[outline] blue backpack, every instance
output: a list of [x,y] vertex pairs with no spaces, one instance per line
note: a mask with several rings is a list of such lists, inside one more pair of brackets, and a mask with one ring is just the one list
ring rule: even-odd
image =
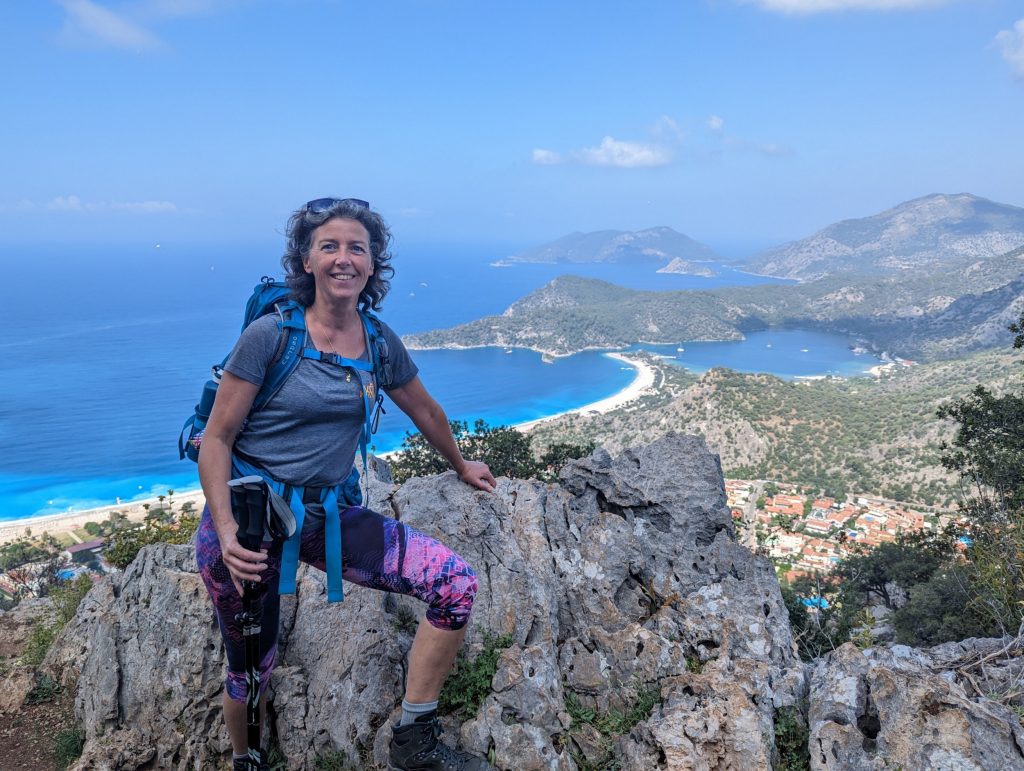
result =
[[[271,313],[278,313],[279,343],[266,377],[254,400],[250,414],[260,410],[275,396],[303,357],[324,361],[346,368],[372,373],[374,384],[372,396],[368,387],[363,389],[365,417],[360,443],[365,474],[367,447],[383,412],[383,387],[388,385],[390,369],[380,320],[371,313],[360,310],[359,314],[364,324],[372,361],[351,360],[333,353],[329,354],[306,347],[306,331],[303,306],[289,299],[290,291],[286,284],[265,276],[255,288],[246,305],[242,331],[255,320]],[[178,440],[179,458],[197,461],[204,431],[212,410],[223,369],[227,361],[227,356],[221,363],[213,366],[211,379],[205,383],[201,397],[192,415],[185,421]]]

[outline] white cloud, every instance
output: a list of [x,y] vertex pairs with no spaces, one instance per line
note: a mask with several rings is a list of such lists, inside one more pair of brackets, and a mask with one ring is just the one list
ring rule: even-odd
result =
[[166,45],[148,27],[164,20],[189,17],[211,12],[227,4],[231,4],[233,0],[141,0],[123,5],[115,12],[93,0],[54,0],[65,9],[65,17],[58,37],[63,43],[77,47],[92,47],[115,48],[137,52],[164,49]]
[[655,124],[652,130],[652,134],[657,137],[670,141],[679,142],[685,138],[685,133],[676,120],[669,116],[663,115]]
[[535,148],[532,152],[532,157],[533,163],[540,165],[557,165],[563,162],[563,160],[559,153],[550,150]]
[[78,196],[74,195],[68,196],[59,196],[46,204],[47,209],[60,211],[79,211],[83,210],[83,205]]
[[59,39],[68,44],[119,48],[134,51],[155,50],[163,47],[163,43],[155,35],[145,28],[89,0],[58,0],[59,4],[66,10],[66,15]]
[[909,10],[942,5],[955,0],[742,0],[743,2],[756,5],[764,10],[790,14],[809,14],[823,12],[869,10]]
[[725,120],[720,116],[711,114],[706,121],[706,125],[710,133],[724,146],[733,150],[744,152],[754,151],[769,156],[783,156],[791,154],[791,149],[776,143],[756,142],[725,132]]
[[665,166],[672,162],[675,148],[680,147],[686,135],[676,120],[668,115],[663,115],[647,129],[648,141],[634,141],[618,140],[610,136],[605,136],[597,147],[588,147],[562,152],[540,148],[532,149],[532,162],[537,165],[552,165],[571,164],[625,168],[636,168]]
[[45,204],[45,208],[52,211],[79,212],[123,212],[148,214],[153,213],[170,213],[177,212],[177,207],[173,202],[154,200],[131,202],[84,202],[77,195],[57,196]]
[[671,151],[659,145],[616,140],[610,136],[605,136],[599,147],[583,149],[576,154],[582,163],[589,165],[629,168],[662,166],[668,164],[672,157]]
[[1000,31],[995,37],[995,41],[1000,48],[1004,59],[1010,66],[1016,77],[1024,78],[1024,18],[1016,22],[1012,29]]

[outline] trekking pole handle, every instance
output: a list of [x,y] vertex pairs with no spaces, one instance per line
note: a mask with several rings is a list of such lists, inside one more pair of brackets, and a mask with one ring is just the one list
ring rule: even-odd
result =
[[233,480],[228,482],[231,492],[231,501],[233,513],[238,524],[237,536],[240,544],[253,552],[259,549],[263,539],[265,514],[267,505],[266,482],[256,475]]

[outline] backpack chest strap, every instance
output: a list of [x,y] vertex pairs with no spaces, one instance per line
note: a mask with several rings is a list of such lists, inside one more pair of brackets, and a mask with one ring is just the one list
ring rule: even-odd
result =
[[340,355],[336,353],[329,353],[320,351],[314,348],[306,347],[302,351],[301,356],[304,358],[328,363],[345,368],[351,368],[365,372],[373,372],[373,363],[359,359],[354,360]]

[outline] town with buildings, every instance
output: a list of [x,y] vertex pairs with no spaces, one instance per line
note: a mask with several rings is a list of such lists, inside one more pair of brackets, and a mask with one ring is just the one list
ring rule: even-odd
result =
[[828,573],[847,555],[857,548],[871,549],[883,543],[896,541],[897,534],[944,528],[953,517],[913,509],[904,503],[853,494],[843,501],[801,492],[796,485],[762,480],[727,479],[726,484],[727,499],[742,543],[771,557],[776,565],[779,577],[791,580],[807,575]]

